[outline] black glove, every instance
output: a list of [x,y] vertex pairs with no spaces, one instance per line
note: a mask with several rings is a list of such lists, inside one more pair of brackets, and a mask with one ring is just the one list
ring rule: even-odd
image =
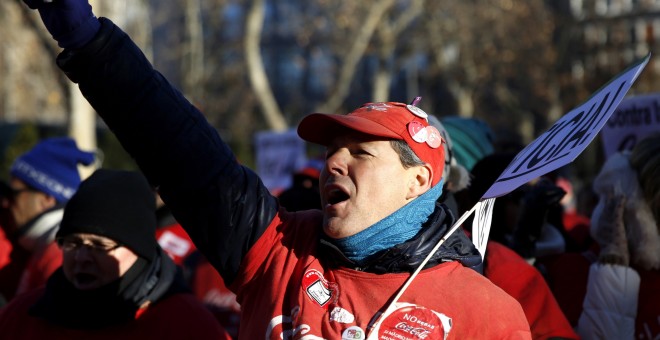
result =
[[621,195],[608,194],[605,198],[604,206],[602,213],[596,221],[592,221],[595,225],[595,233],[594,237],[600,246],[599,261],[601,263],[628,266],[630,261],[629,251],[624,222],[623,218],[625,205],[625,197]]
[[513,246],[514,250],[524,257],[534,257],[535,245],[540,236],[543,225],[546,223],[548,211],[553,206],[557,205],[566,193],[564,190],[553,183],[549,179],[541,178],[538,182],[528,187],[528,191],[524,195],[521,202],[519,219],[513,235]]
[[91,5],[85,0],[51,0],[51,2],[46,2],[43,0],[23,0],[31,9],[37,9],[46,28],[57,42],[60,47],[75,49],[80,48],[89,42],[96,34],[100,28],[100,23],[93,13]]

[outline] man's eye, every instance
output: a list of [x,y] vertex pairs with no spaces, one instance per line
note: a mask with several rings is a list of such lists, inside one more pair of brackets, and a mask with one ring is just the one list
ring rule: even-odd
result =
[[367,151],[363,149],[357,149],[352,152],[355,155],[370,155],[372,154]]
[[92,247],[102,249],[107,249],[112,247],[113,245],[108,244],[100,242],[93,242],[91,243]]

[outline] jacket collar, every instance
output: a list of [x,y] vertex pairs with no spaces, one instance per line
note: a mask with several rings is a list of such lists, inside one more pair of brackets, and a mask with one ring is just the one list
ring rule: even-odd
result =
[[57,206],[42,213],[30,221],[17,232],[16,236],[21,247],[31,252],[35,251],[38,247],[42,247],[53,242],[63,215],[63,207]]
[[[367,272],[379,274],[390,273],[413,272],[424,260],[429,253],[452,226],[455,220],[451,212],[444,204],[436,203],[436,209],[417,235],[409,240],[393,247],[376,253],[368,257],[365,265],[361,267],[349,259],[334,245],[329,241],[325,235],[321,237],[319,245],[319,255],[321,260],[330,267],[345,267]],[[459,229],[449,236],[439,249],[433,255],[423,268],[426,269],[447,261],[459,261],[464,265],[482,273],[482,259],[478,251],[463,231]]]

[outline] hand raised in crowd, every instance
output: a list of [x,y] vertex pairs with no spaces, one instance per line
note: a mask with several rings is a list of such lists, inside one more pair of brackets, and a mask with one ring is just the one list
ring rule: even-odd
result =
[[31,9],[37,9],[46,28],[62,48],[71,48],[75,49],[83,46],[93,38],[100,28],[100,24],[97,18],[93,14],[91,5],[85,0],[53,0],[49,2],[42,0],[23,0]]

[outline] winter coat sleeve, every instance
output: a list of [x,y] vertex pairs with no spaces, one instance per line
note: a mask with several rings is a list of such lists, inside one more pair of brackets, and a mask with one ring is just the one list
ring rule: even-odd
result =
[[586,295],[583,304],[583,310],[578,323],[577,331],[583,339],[634,339],[635,323],[636,318],[640,283],[640,275],[633,269],[626,266],[595,263],[590,268]]
[[78,83],[82,93],[117,137],[122,145],[135,160],[152,185],[158,188],[163,199],[199,249],[219,271],[228,284],[234,280],[243,257],[272,221],[278,209],[277,202],[254,172],[239,164],[228,146],[200,112],[150,64],[144,55],[128,36],[109,20],[101,17],[101,29],[92,41],[79,50],[64,50],[57,58],[58,65],[72,81]]

